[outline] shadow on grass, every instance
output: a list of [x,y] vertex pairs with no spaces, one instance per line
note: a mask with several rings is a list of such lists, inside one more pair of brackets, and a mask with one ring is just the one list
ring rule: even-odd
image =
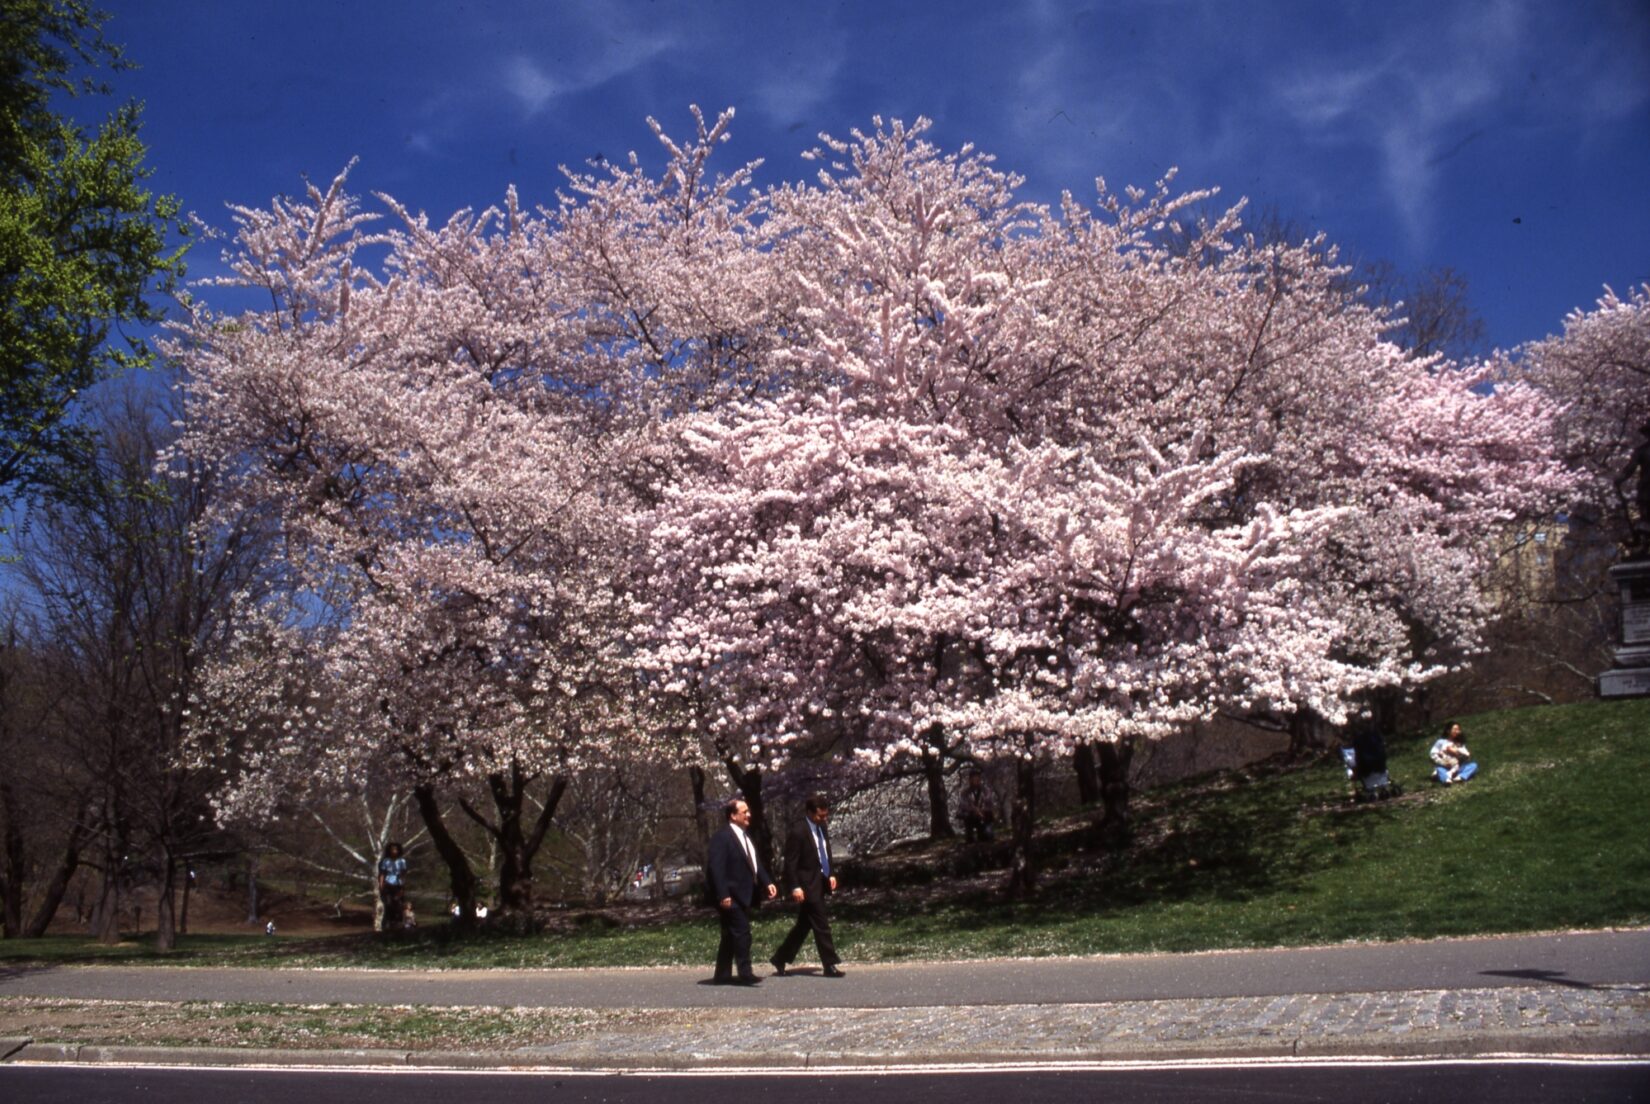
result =
[[[1133,844],[1116,852],[1100,848],[1088,813],[1045,828],[1038,838],[1039,891],[1032,902],[1005,899],[1006,870],[989,871],[971,880],[971,887],[944,894],[899,893],[886,876],[878,879],[886,889],[859,903],[840,905],[833,911],[843,923],[887,924],[896,907],[900,931],[917,940],[945,932],[966,934],[1056,927],[1115,916],[1145,906],[1168,909],[1182,902],[1237,902],[1286,895],[1309,881],[1314,872],[1336,861],[1336,833],[1302,827],[1310,806],[1340,806],[1348,801],[1337,770],[1318,762],[1267,764],[1240,775],[1195,780],[1136,804]],[[933,869],[954,865],[952,853],[967,846],[958,842],[919,857]],[[1359,821],[1370,828],[1394,814],[1373,806],[1361,808]]]
[[1215,900],[1233,902],[1278,895],[1299,888],[1315,870],[1334,861],[1334,838],[1303,831],[1300,787],[1255,786],[1256,780],[1245,778],[1233,784],[1203,787],[1143,806],[1135,823],[1134,844],[1117,852],[1091,852],[1072,855],[1063,868],[1053,867],[1044,882],[1043,906],[1075,918],[1118,913],[1149,904],[1160,906]]

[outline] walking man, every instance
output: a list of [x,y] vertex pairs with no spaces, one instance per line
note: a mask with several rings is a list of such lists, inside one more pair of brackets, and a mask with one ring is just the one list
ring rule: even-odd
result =
[[723,806],[727,825],[713,835],[709,844],[707,874],[712,900],[717,904],[721,933],[713,980],[715,984],[756,985],[762,980],[754,976],[750,958],[751,941],[750,912],[757,902],[759,888],[768,899],[777,896],[777,890],[748,834],[752,815],[746,801],[735,798]]
[[795,959],[808,932],[812,930],[825,977],[838,978],[845,976],[839,965],[841,960],[834,945],[824,898],[837,888],[837,879],[832,872],[828,827],[830,811],[828,801],[822,793],[806,799],[804,816],[795,822],[787,836],[783,873],[784,883],[790,887],[790,897],[798,904],[798,915],[795,923],[770,960],[777,976],[785,976],[789,965]]

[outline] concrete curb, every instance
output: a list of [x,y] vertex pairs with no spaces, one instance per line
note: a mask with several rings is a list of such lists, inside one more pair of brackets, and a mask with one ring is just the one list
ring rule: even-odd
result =
[[10,1059],[11,1064],[58,1064],[177,1065],[211,1067],[272,1066],[380,1067],[407,1064],[408,1053],[396,1050],[320,1050],[310,1051],[258,1048],[127,1046],[63,1043],[36,1043],[25,1047]]
[[1650,1058],[1650,1037],[1642,1033],[1512,1032],[1496,1031],[1449,1037],[1419,1037],[1397,1040],[1385,1035],[1277,1039],[1266,1043],[1250,1039],[1124,1046],[1092,1046],[1051,1050],[1013,1049],[843,1051],[728,1051],[694,1054],[610,1050],[603,1047],[532,1048],[498,1052],[415,1051],[392,1049],[341,1049],[289,1050],[262,1048],[135,1046],[24,1042],[1,1059],[9,1064],[135,1065],[225,1067],[409,1068],[467,1070],[676,1071],[725,1069],[802,1070],[806,1069],[947,1066],[1017,1066],[1194,1061],[1254,1061],[1302,1059],[1541,1058],[1614,1060]]
[[[98,1037],[95,1026],[18,1017],[9,1022],[3,1062],[213,1066],[623,1070],[802,1069],[1011,1065],[1019,1067],[1130,1062],[1348,1060],[1373,1057],[1467,1059],[1492,1055],[1650,1057],[1650,989],[1640,985],[1572,986],[1430,989],[1247,997],[1209,997],[1079,1003],[841,1007],[809,1011],[768,1007],[658,1009],[644,1015],[576,1017],[550,1033],[504,1034],[472,1051],[438,1049],[463,1036],[400,1036],[388,1031],[377,1037],[403,1045],[340,1046],[364,1037],[308,1035],[309,1041],[329,1049],[235,1046],[236,1033],[122,1035],[117,1020],[102,1038],[198,1039],[202,1046],[31,1042],[26,1035]],[[305,1036],[274,1035],[277,1043]]]

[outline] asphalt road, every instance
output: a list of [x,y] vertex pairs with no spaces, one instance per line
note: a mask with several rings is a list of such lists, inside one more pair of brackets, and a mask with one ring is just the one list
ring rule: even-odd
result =
[[390,1073],[354,1071],[269,1071],[108,1067],[0,1067],[0,1098],[15,1104],[120,1104],[156,1100],[258,1101],[273,1104],[419,1104],[423,1102],[486,1101],[490,1104],[595,1104],[702,1104],[704,1100],[796,1099],[857,1104],[997,1104],[1181,1102],[1233,1099],[1309,1101],[1332,1100],[1345,1104],[1448,1101],[1452,1104],[1581,1104],[1650,1102],[1650,1063],[1467,1062],[1306,1065],[1242,1065],[1141,1069],[849,1073],[641,1075]]
[[1540,986],[1588,988],[1650,984],[1650,928],[1615,932],[1591,932],[1234,952],[867,965],[846,964],[846,979],[825,979],[811,966],[751,989],[710,986],[709,968],[441,971],[232,969],[175,967],[0,967],[0,996],[41,996],[69,998],[607,1008],[776,1007],[841,1007],[878,1008],[1099,1003],[1113,1001]]

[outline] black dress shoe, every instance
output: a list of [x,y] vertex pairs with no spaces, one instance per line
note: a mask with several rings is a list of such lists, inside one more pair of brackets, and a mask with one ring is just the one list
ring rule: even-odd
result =
[[782,977],[787,976],[787,967],[776,959],[772,959],[770,962],[776,976]]
[[846,976],[844,971],[833,965],[824,968],[821,974],[825,977],[832,978],[841,978]]
[[740,976],[732,983],[748,987],[759,985],[763,979],[754,975]]

